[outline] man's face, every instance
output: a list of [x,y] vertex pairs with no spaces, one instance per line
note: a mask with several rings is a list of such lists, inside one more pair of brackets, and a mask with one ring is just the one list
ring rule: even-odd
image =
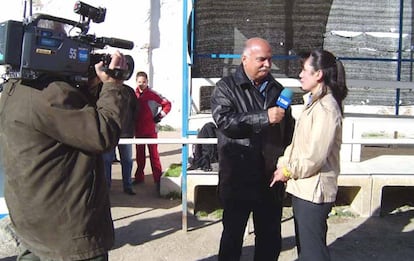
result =
[[242,59],[243,66],[246,73],[250,80],[256,81],[260,81],[265,78],[270,71],[271,65],[271,56],[272,58],[271,49],[267,45],[261,44],[257,44],[250,49],[247,53],[243,54]]
[[142,90],[146,89],[148,85],[147,79],[145,77],[141,76],[139,76],[138,78],[137,76],[136,82],[139,89]]

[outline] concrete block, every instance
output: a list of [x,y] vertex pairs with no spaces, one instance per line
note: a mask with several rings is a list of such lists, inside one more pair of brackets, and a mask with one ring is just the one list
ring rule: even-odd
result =
[[209,172],[204,171],[200,170],[193,170],[191,171],[187,171],[187,207],[192,211],[194,211],[194,207],[197,199],[196,191],[196,187],[199,186],[207,186],[211,185],[213,186],[218,184],[218,172],[213,171]]
[[161,196],[165,196],[171,193],[177,193],[181,194],[181,176],[179,177],[169,177],[161,176],[160,183],[160,194]]
[[382,194],[384,186],[414,186],[414,174],[410,175],[383,174],[381,175],[373,175],[372,197],[371,204],[371,216],[379,216],[381,211]]
[[338,186],[347,186],[358,187],[360,188],[355,196],[352,201],[350,207],[355,211],[362,217],[366,217],[370,216],[371,212],[371,206],[372,184],[372,177],[369,175],[353,175],[348,174],[344,175],[339,175],[338,180]]
[[[414,173],[411,172],[414,170],[414,155],[384,155],[361,162],[341,161],[341,173],[338,178],[338,186],[347,187],[355,187],[359,188],[355,195],[352,194],[351,208],[361,215],[362,217],[377,216],[380,214],[382,195],[382,190],[384,186],[414,186]],[[196,189],[197,186],[214,186],[218,184],[218,171],[206,172],[201,170],[187,171],[187,200],[188,208],[194,211],[194,207],[197,200]]]

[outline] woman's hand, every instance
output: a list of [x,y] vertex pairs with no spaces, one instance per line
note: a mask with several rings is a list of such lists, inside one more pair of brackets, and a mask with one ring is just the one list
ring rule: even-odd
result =
[[289,177],[286,177],[284,174],[283,169],[282,167],[278,167],[274,172],[273,175],[273,179],[271,180],[270,187],[271,187],[277,182],[287,182],[289,179]]

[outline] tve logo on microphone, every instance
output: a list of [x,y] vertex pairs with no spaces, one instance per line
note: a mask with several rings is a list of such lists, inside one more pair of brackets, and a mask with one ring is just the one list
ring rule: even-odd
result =
[[281,93],[279,97],[276,102],[276,105],[286,110],[288,108],[292,101],[293,96],[293,92],[289,89],[288,88],[284,88]]

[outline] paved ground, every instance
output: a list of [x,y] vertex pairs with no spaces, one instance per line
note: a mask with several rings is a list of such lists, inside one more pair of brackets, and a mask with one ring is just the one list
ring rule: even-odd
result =
[[[219,219],[209,218],[198,219],[188,212],[188,231],[182,231],[182,208],[180,199],[168,199],[159,197],[156,191],[156,187],[153,183],[149,166],[147,166],[145,183],[133,187],[138,195],[130,196],[123,193],[121,184],[120,165],[113,165],[114,171],[113,187],[111,193],[112,211],[116,232],[116,242],[114,248],[109,252],[110,260],[129,260],[162,261],[166,260],[177,261],[208,261],[217,260],[217,253],[222,227]],[[389,195],[394,194],[393,199],[387,206],[388,210],[397,209],[401,212],[383,217],[365,218],[347,216],[347,205],[339,208],[341,215],[329,217],[328,242],[333,260],[343,261],[368,260],[386,261],[393,260],[414,260],[414,214],[412,197],[413,189],[400,191],[389,191]],[[294,244],[294,234],[290,208],[286,206],[282,225],[283,233],[283,250],[279,260],[296,260],[296,250]],[[158,145],[164,169],[171,163],[181,163],[181,145]],[[253,260],[254,234],[250,234],[245,237],[242,261]],[[0,261],[16,260],[9,250],[0,247]],[[161,133],[160,137],[179,137],[180,133],[172,132]],[[395,193],[400,193],[396,201]]]

